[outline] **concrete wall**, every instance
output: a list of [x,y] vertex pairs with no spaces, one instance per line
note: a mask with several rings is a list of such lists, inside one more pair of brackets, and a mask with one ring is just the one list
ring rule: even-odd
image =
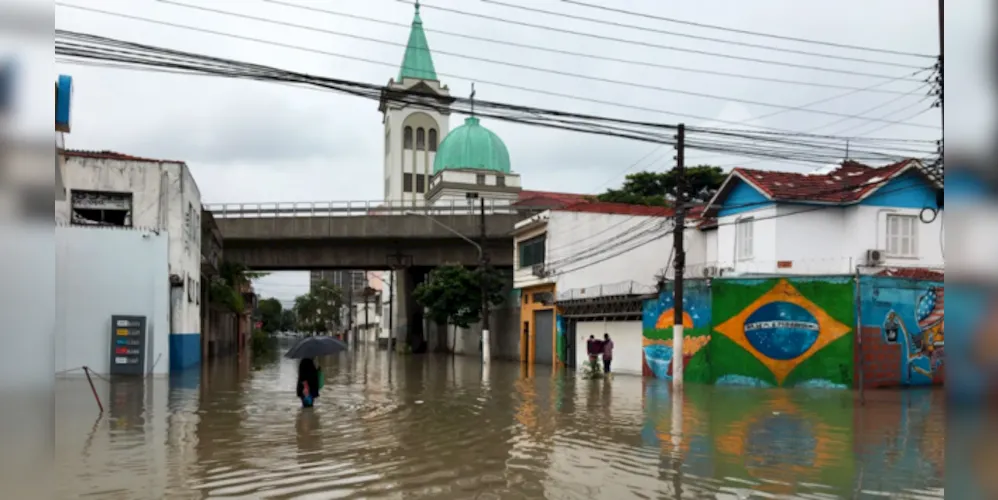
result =
[[[739,210],[719,218],[716,265],[733,269],[735,273],[792,274],[846,274],[854,272],[855,266],[865,264],[867,251],[872,249],[887,250],[887,216],[892,215],[919,216],[925,207],[935,208],[934,195],[931,200],[924,199],[932,194],[923,185],[921,190],[905,191],[914,188],[912,178],[902,177],[881,189],[883,197],[872,197],[861,204],[841,207],[817,207],[813,205],[767,204],[751,210]],[[886,258],[883,267],[918,267],[941,268],[944,264],[943,231],[942,215],[929,222],[916,224],[918,253],[916,258]],[[753,258],[741,261],[735,258],[736,238],[736,222],[753,218]]]
[[[491,322],[491,343],[493,359],[501,360],[514,361],[519,359],[520,349],[518,331],[518,326],[520,315],[520,308],[512,305],[508,307],[502,307],[492,311]],[[455,353],[463,355],[480,356],[479,345],[481,338],[481,326],[478,322],[465,329],[459,328],[455,344]],[[449,333],[453,335],[453,327],[448,325]]]
[[171,360],[169,327],[168,242],[166,235],[147,231],[113,228],[56,227],[57,298],[55,356],[57,373],[87,365],[99,373],[109,373],[110,367],[111,315],[147,316],[147,352],[146,369],[156,375],[165,375],[169,371]]
[[614,343],[614,351],[611,369],[613,373],[633,375],[643,375],[642,332],[642,321],[597,321],[587,322],[579,321],[576,325],[576,354],[575,365],[578,369],[587,365],[588,357],[585,346],[590,334],[602,341],[604,333],[608,333]]
[[[171,311],[171,361],[173,369],[183,369],[200,364],[200,316],[201,210],[202,204],[199,190],[187,166],[180,162],[140,161],[84,157],[68,155],[66,159],[66,185],[69,190],[78,190],[132,193],[132,226],[166,231],[169,239],[169,261],[168,274],[176,276],[183,285],[171,289],[170,297]],[[64,201],[56,201],[55,216],[58,223],[69,224],[71,220],[71,195]]]
[[945,379],[944,352],[944,283],[887,277],[863,276],[860,285],[861,304],[860,308],[861,340],[856,347],[856,376],[866,387],[884,387],[942,385]]

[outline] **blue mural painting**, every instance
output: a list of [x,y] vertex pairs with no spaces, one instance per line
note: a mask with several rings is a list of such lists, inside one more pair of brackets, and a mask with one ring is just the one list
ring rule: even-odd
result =
[[[881,345],[875,343],[863,348],[874,353],[865,355],[863,369],[875,373],[884,373],[885,369],[878,364],[885,362],[895,364],[885,372],[897,376],[896,385],[919,386],[943,383],[944,345],[944,283],[885,277],[865,277],[861,283],[861,316],[864,333],[879,330],[879,335],[875,338]],[[865,334],[864,339],[869,340],[870,336]],[[884,350],[884,345],[892,350]]]
[[[686,380],[697,382],[709,382],[709,367],[706,360],[705,349],[711,338],[711,295],[710,282],[706,280],[689,280],[684,288],[684,309],[682,316],[684,330],[683,355]],[[642,344],[644,364],[643,369],[644,375],[664,379],[672,379],[673,327],[675,323],[675,316],[673,290],[670,283],[656,298],[645,302],[643,308],[643,339]]]

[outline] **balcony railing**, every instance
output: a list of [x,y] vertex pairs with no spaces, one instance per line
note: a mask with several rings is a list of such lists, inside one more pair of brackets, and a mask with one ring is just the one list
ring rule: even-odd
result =
[[[477,199],[467,200],[437,201],[431,204],[419,201],[348,201],[222,204],[205,204],[203,208],[217,218],[262,218],[285,217],[338,217],[361,216],[400,216],[412,212],[429,215],[478,215],[481,211],[481,204]],[[539,207],[519,207],[514,205],[515,201],[503,200],[485,200],[484,210],[487,215],[500,214],[516,214],[529,211],[537,211]]]

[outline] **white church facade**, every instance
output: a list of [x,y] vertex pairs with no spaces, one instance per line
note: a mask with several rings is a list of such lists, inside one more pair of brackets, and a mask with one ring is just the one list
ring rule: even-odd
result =
[[[499,136],[485,127],[477,116],[469,116],[456,128],[450,129],[452,96],[449,88],[438,79],[423,27],[417,2],[408,41],[398,75],[390,80],[382,94],[379,110],[382,114],[384,129],[384,199],[386,205],[419,208],[434,207],[451,210],[454,205],[467,205],[469,210],[477,211],[481,200],[485,199],[489,208],[513,204],[519,199],[521,188],[520,176],[512,171],[509,151]],[[399,276],[385,272],[370,274],[388,292],[383,294],[382,337],[387,337],[392,327],[402,336],[405,327],[399,314],[398,300]],[[421,103],[405,102],[404,97],[415,93],[425,97]],[[386,312],[394,309],[395,314],[390,315]]]

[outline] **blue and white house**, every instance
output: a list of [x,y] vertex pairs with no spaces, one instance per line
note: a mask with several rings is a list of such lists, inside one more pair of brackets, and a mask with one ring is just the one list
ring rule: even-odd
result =
[[911,159],[881,167],[872,167],[849,161],[806,174],[766,171],[738,168],[734,169],[705,209],[703,263],[691,259],[690,273],[704,276],[770,274],[841,274],[859,271],[871,274],[888,267],[942,269],[944,265],[944,244],[941,200],[942,184],[917,160]]

